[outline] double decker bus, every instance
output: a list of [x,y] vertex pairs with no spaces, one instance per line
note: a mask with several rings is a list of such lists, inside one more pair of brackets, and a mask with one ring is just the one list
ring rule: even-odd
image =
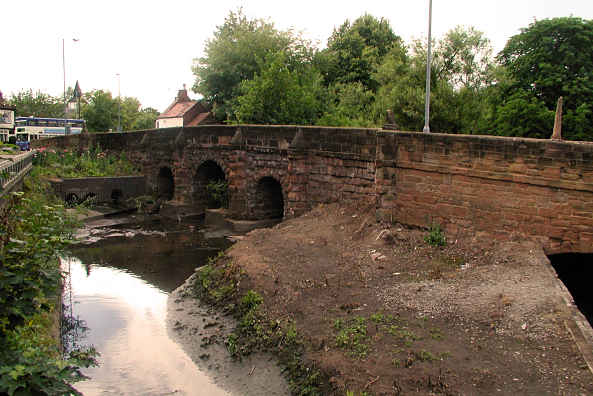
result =
[[38,139],[74,134],[78,134],[83,131],[85,122],[81,119],[42,118],[40,117],[16,117],[15,122],[16,143],[23,150],[29,150],[30,141]]

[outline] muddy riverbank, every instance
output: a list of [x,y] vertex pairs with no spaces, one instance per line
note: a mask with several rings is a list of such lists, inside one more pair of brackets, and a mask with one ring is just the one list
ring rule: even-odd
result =
[[236,321],[229,317],[220,314],[216,309],[205,306],[195,299],[193,290],[194,275],[170,295],[168,301],[167,324],[169,334],[171,338],[181,345],[186,352],[194,361],[196,365],[219,385],[233,395],[252,396],[268,395],[272,396],[289,395],[288,386],[274,357],[269,354],[253,354],[239,361],[232,358],[224,342],[230,333],[236,326]]

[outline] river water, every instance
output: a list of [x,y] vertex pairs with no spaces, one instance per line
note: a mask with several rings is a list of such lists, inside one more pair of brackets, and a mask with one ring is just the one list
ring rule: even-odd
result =
[[168,295],[199,267],[228,243],[221,239],[206,239],[196,229],[196,225],[180,224],[166,226],[158,222],[134,226],[115,226],[89,227],[81,232],[85,245],[73,250],[72,256],[63,260],[63,267],[70,272],[64,299],[74,315],[84,322],[89,329],[77,343],[84,345],[93,345],[101,354],[98,367],[83,370],[91,379],[74,385],[85,395],[228,395],[225,391],[213,382],[167,334],[166,319]]

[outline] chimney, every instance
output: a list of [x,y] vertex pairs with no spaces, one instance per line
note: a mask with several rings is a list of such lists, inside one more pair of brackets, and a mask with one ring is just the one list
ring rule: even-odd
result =
[[178,91],[177,99],[175,100],[178,102],[187,102],[191,101],[187,93],[186,86],[187,85],[183,84],[183,89]]

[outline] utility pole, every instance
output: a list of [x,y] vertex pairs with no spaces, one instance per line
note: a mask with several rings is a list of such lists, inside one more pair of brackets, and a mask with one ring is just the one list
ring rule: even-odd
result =
[[120,132],[121,132],[121,99],[120,80],[120,73],[117,73],[118,81],[118,126],[117,131]]
[[428,37],[427,65],[426,70],[426,87],[425,110],[425,123],[424,127],[423,132],[429,133],[430,131],[429,121],[430,111],[430,92],[431,70],[431,35],[432,13],[432,0],[429,0],[429,14]]

